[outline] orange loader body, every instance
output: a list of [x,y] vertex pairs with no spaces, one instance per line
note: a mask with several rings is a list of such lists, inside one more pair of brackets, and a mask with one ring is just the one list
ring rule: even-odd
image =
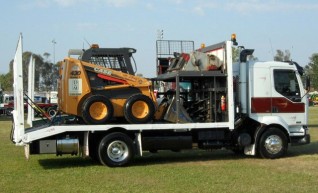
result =
[[80,117],[88,124],[103,124],[119,118],[125,117],[126,120],[130,123],[145,123],[151,121],[155,115],[157,107],[156,101],[151,82],[147,79],[97,65],[72,58],[66,58],[60,67],[59,73],[58,94],[58,101],[59,109],[64,113]]

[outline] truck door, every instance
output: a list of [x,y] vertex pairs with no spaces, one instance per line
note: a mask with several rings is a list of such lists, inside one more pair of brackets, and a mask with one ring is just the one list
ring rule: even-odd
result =
[[299,125],[303,125],[307,124],[307,121],[305,113],[306,103],[306,97],[302,97],[305,93],[302,85],[301,82],[299,74],[295,70],[291,69],[279,69],[271,68],[271,74],[273,75],[272,82],[273,87],[272,88],[272,93],[271,112],[273,116],[278,116],[284,120],[290,127],[290,132],[292,132],[292,126]]

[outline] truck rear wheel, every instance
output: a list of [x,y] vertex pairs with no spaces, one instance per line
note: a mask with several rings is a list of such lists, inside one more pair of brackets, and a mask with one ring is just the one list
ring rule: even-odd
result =
[[280,129],[272,127],[263,133],[260,139],[259,144],[258,151],[261,157],[273,159],[282,157],[287,151],[288,147],[288,145],[287,136]]
[[114,133],[112,133],[108,135],[107,135],[100,141],[98,149],[98,156],[101,164],[113,167],[123,166],[127,164],[133,159],[134,155],[134,151],[133,142],[131,138],[130,138],[125,134],[118,132]]
[[82,109],[82,117],[86,124],[102,124],[108,121],[112,118],[113,114],[113,107],[109,99],[101,95],[94,95],[89,97],[88,97],[83,104]]
[[152,120],[154,116],[155,112],[155,107],[152,100],[148,97],[139,93],[128,98],[125,103],[124,108],[124,115],[127,121],[131,123],[146,123]]

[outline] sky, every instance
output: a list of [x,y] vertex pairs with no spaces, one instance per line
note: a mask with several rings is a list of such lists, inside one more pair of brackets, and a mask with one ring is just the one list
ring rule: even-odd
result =
[[291,59],[304,66],[308,64],[310,56],[314,53],[318,53],[318,1],[314,0],[192,0],[13,0],[11,1],[2,1],[1,5],[0,32],[0,74],[8,73],[9,69],[9,62],[13,60],[20,32],[23,36],[23,51],[30,51],[36,54],[50,53],[50,61],[61,61],[66,57],[69,49],[77,49],[88,48],[89,44],[98,43],[100,47],[131,47],[138,50],[134,56],[138,69],[137,73],[142,74],[146,77],[154,77],[156,73],[156,41],[158,37],[158,30],[163,30],[163,40],[193,40],[197,49],[201,44],[210,45],[230,39],[231,33],[236,33],[238,43],[246,48],[255,49],[254,56],[263,61],[273,60],[277,49],[291,51]]

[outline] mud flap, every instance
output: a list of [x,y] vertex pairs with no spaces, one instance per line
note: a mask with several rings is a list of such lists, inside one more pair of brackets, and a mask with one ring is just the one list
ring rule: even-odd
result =
[[142,157],[142,144],[141,137],[141,133],[139,132],[140,133],[136,133],[135,136],[136,136],[134,141],[136,146],[135,145],[137,154],[138,155]]
[[255,144],[251,144],[251,145],[245,147],[244,150],[244,154],[247,155],[256,155],[256,153],[255,148],[256,150],[255,146],[256,148]]

